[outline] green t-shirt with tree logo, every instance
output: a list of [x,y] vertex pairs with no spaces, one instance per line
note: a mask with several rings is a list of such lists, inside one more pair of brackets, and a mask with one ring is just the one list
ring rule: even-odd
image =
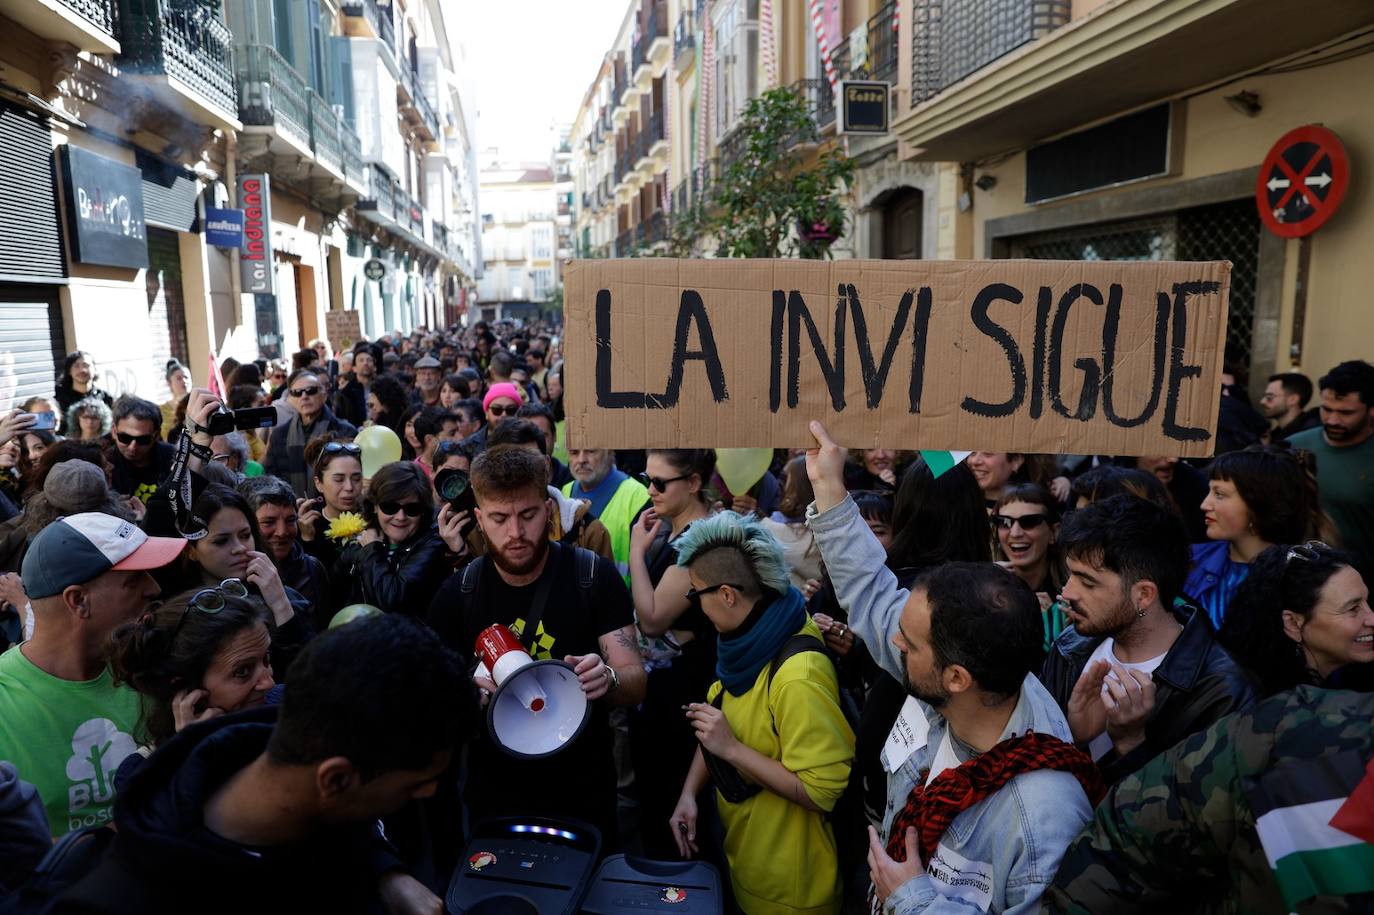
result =
[[115,794],[114,775],[121,762],[138,748],[133,736],[140,710],[140,697],[134,690],[115,686],[108,668],[98,678],[88,681],[66,681],[37,668],[17,645],[0,656],[0,759],[12,762],[20,777],[34,785],[43,801],[54,839],[74,830],[110,822]]

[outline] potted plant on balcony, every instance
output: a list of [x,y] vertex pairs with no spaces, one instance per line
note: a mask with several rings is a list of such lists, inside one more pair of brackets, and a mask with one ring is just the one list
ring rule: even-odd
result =
[[843,235],[845,224],[843,198],[854,173],[854,163],[836,146],[816,141],[821,138],[816,119],[804,97],[792,88],[772,89],[749,101],[739,121],[722,145],[721,173],[712,190],[704,233],[718,239],[717,256],[769,258],[792,256],[819,258],[828,257],[831,244]]

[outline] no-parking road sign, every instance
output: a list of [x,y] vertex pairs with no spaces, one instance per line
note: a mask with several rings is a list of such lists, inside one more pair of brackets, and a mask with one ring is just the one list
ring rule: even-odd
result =
[[1256,197],[1260,218],[1270,230],[1281,237],[1296,238],[1308,235],[1327,222],[1339,207],[1347,190],[1350,176],[1349,161],[1341,141],[1332,131],[1317,125],[1307,125],[1290,131],[1278,140],[1265,158],[1257,180]]

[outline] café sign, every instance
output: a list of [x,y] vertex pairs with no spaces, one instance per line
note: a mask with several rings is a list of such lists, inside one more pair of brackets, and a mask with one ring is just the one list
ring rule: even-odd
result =
[[74,262],[138,269],[148,267],[147,240],[143,201],[141,174],[138,169],[101,155],[67,144],[59,149]]

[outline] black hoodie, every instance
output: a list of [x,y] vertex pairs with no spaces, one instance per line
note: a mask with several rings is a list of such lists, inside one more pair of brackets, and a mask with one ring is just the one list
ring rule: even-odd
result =
[[232,915],[312,912],[369,913],[378,911],[376,888],[381,876],[401,865],[373,822],[333,827],[305,841],[286,846],[251,848],[220,838],[203,825],[203,812],[207,799],[234,774],[248,765],[265,750],[277,712],[274,706],[209,721],[180,732],[131,773],[119,792],[114,817],[119,832],[111,852],[97,868],[69,889],[52,911],[62,913],[141,915],[182,915],[190,912]]

